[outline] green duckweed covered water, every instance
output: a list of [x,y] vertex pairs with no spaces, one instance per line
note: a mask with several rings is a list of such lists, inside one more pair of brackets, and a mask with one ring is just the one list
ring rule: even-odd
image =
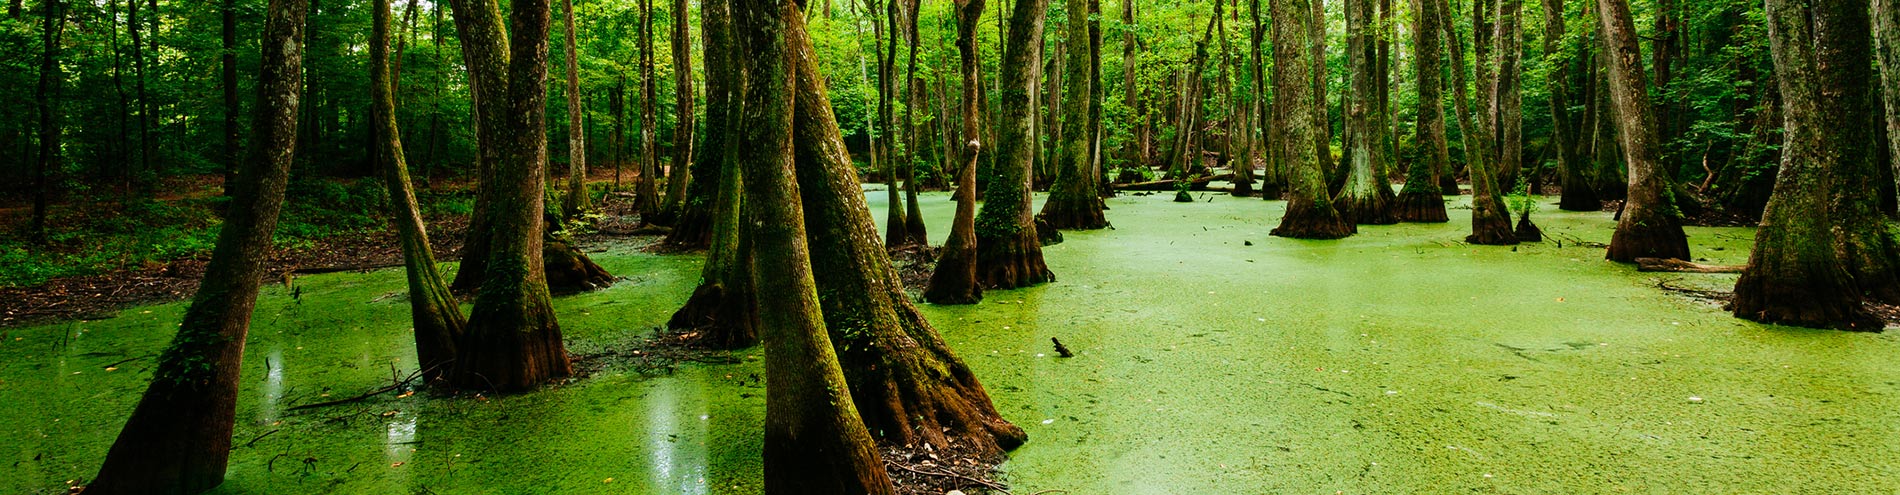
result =
[[[1340,242],[1269,238],[1284,203],[1209,194],[1192,204],[1171,203],[1167,194],[1109,199],[1115,230],[1064,233],[1069,241],[1044,250],[1058,283],[1023,290],[990,292],[979,305],[923,309],[986,384],[1000,411],[1032,437],[1004,467],[1016,494],[1059,488],[1074,493],[1893,493],[1900,486],[1900,342],[1893,336],[1763,326],[1732,318],[1715,306],[1656,289],[1659,279],[1683,286],[1726,289],[1734,275],[1642,275],[1572,241],[1508,247],[1463,246],[1470,210],[1454,209],[1452,224],[1372,226]],[[246,358],[231,471],[221,493],[759,493],[763,393],[758,351],[734,353],[738,364],[683,364],[672,374],[649,376],[619,365],[575,382],[527,395],[475,398],[385,395],[357,404],[291,412],[293,405],[348,396],[379,387],[415,368],[400,271],[304,277],[300,299],[272,286],[260,299]],[[163,347],[182,312],[182,303],[130,309],[114,319],[0,330],[0,492],[55,492],[93,474],[149,376],[149,356]],[[610,289],[556,299],[571,351],[585,353],[613,348],[660,326],[698,281],[698,255],[655,255],[615,246],[595,258],[625,280]],[[1547,206],[1535,216],[1549,237],[1607,243],[1612,223],[1608,213],[1567,213]],[[1692,250],[1712,263],[1743,263],[1752,234],[1748,228],[1691,228]],[[951,206],[946,194],[928,194],[924,205],[936,240],[946,235]],[[1074,359],[1053,358],[1052,335],[1076,352]],[[875,215],[884,213],[882,192],[869,195]]]

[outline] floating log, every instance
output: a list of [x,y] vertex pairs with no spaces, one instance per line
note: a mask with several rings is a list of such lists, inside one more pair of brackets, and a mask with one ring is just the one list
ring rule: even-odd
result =
[[[1172,179],[1159,180],[1121,184],[1116,184],[1112,186],[1115,190],[1128,191],[1175,191],[1177,181]],[[1210,182],[1217,181],[1230,181],[1234,178],[1232,173],[1200,177],[1189,181],[1190,190],[1200,191],[1205,189]]]
[[1637,258],[1638,272],[1673,272],[1696,273],[1741,273],[1745,267],[1741,265],[1707,265],[1675,259],[1647,258]]

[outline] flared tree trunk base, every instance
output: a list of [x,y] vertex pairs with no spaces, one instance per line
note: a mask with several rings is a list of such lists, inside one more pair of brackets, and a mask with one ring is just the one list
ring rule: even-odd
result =
[[707,249],[711,244],[713,222],[710,213],[703,215],[693,215],[695,208],[687,208],[688,214],[682,217],[662,241],[665,246],[676,251],[694,251]]
[[1310,202],[1296,201],[1291,203],[1279,226],[1271,231],[1270,235],[1282,237],[1305,239],[1337,239],[1347,237],[1356,233],[1356,226],[1341,215],[1335,208],[1322,207]]
[[1253,195],[1254,191],[1254,181],[1250,180],[1242,181],[1237,180],[1233,182],[1233,189],[1230,195],[1237,197],[1248,197]]
[[1284,184],[1276,184],[1267,182],[1263,182],[1260,187],[1258,192],[1260,197],[1264,200],[1271,201],[1280,200],[1284,199],[1285,191]]
[[1636,258],[1652,258],[1690,260],[1690,251],[1679,221],[1672,216],[1664,215],[1639,215],[1627,211],[1613,235],[1605,259],[1623,263],[1633,263]]
[[1478,245],[1514,245],[1520,242],[1507,217],[1499,218],[1479,219],[1474,217],[1473,232],[1464,239],[1466,243]]
[[926,301],[935,304],[974,304],[982,300],[982,289],[976,282],[976,257],[973,249],[954,249],[947,246],[941,254],[933,271],[928,285],[922,295]]
[[1541,229],[1534,224],[1529,218],[1528,214],[1521,215],[1515,230],[1515,235],[1518,241],[1528,243],[1543,242]]
[[1560,198],[1559,209],[1566,211],[1602,211],[1602,202],[1595,192],[1594,188],[1590,187],[1587,181],[1579,180],[1566,180]]
[[[1795,277],[1808,283],[1782,284],[1771,284],[1752,267],[1738,281],[1729,308],[1736,317],[1764,323],[1816,328],[1877,332],[1884,331],[1884,321],[1865,309],[1860,296],[1846,282],[1845,273],[1830,277]],[[1835,283],[1813,280],[1816,278],[1832,279]]]
[[1336,209],[1344,214],[1349,214],[1356,224],[1365,225],[1387,225],[1399,223],[1399,219],[1394,211],[1393,204],[1394,198],[1375,195],[1348,198],[1342,196],[1336,204]]
[[1040,238],[1031,229],[1022,229],[1016,233],[1000,239],[986,239],[979,237],[977,272],[977,283],[985,289],[1000,289],[1004,290],[1034,286],[1055,280],[1055,276],[1047,267],[1042,255]]
[[1100,198],[1084,197],[1076,200],[1058,202],[1052,197],[1039,214],[1039,233],[1045,224],[1052,230],[1094,230],[1108,227]]
[[1003,418],[995,409],[985,389],[972,372],[946,345],[914,307],[904,304],[897,309],[902,328],[897,336],[879,339],[888,343],[860,352],[841,353],[840,357],[854,392],[853,400],[867,428],[882,441],[921,448],[926,442],[939,450],[947,448],[971,449],[986,457],[1001,454],[1023,444],[1028,439],[1025,431]]
[[557,241],[546,241],[543,248],[543,258],[547,284],[550,291],[558,293],[568,293],[585,291],[608,287],[614,283],[615,277],[593,261],[584,253],[565,242]]
[[[504,392],[530,391],[543,383],[571,375],[572,369],[564,348],[561,331],[550,315],[527,315],[525,322],[485,322],[481,314],[471,316],[469,330],[459,344],[452,382],[456,387],[475,390],[492,390]],[[483,325],[494,325],[500,328],[482,329]],[[531,308],[522,312],[535,312]]]
[[1194,202],[1194,198],[1187,190],[1181,190],[1177,191],[1172,201],[1180,203],[1190,203]]
[[1408,187],[1399,195],[1395,199],[1393,209],[1394,215],[1403,222],[1426,223],[1443,223],[1449,221],[1444,199],[1437,191],[1423,192]]
[[695,330],[701,333],[698,342],[706,348],[729,350],[750,347],[759,343],[758,314],[751,295],[728,289],[723,283],[707,282],[697,287],[689,300],[668,320],[668,328],[676,330]]

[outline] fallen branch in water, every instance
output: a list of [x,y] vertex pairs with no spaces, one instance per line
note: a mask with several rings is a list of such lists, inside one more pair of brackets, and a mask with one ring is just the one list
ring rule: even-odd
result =
[[1637,258],[1638,272],[1670,272],[1693,273],[1741,273],[1746,266],[1740,265],[1707,265],[1675,259],[1653,258]]
[[419,369],[407,377],[380,388],[351,397],[342,399],[306,404],[290,407],[285,411],[292,411],[325,407],[361,401],[377,395],[397,390],[407,385],[422,376],[424,370]]

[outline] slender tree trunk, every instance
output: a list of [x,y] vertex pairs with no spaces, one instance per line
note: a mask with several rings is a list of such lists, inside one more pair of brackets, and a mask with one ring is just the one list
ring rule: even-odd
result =
[[908,238],[907,242],[919,246],[928,246],[929,242],[926,226],[923,219],[919,199],[919,187],[915,169],[922,151],[920,146],[928,141],[920,140],[914,122],[914,115],[917,108],[923,105],[924,81],[916,75],[920,33],[918,25],[922,0],[909,0],[906,16],[906,39],[909,49],[908,54],[906,84],[906,113],[904,119],[904,134],[907,141],[906,157],[902,162],[906,209],[904,229]]
[[[1474,117],[1469,95],[1472,91],[1466,82],[1463,44],[1449,16],[1440,16],[1452,62],[1454,106],[1464,141],[1470,179],[1472,184],[1472,233],[1466,239],[1467,243],[1487,245],[1506,245],[1518,242],[1496,183],[1497,177],[1491,166],[1492,137],[1487,126],[1476,122],[1482,115]],[[1451,12],[1447,0],[1438,0],[1441,11]]]
[[[1833,230],[1852,213],[1839,210],[1843,200],[1869,202],[1870,197],[1844,198],[1830,182],[1852,177],[1851,169],[1871,169],[1866,149],[1870,137],[1854,117],[1865,116],[1863,105],[1843,95],[1866,94],[1869,62],[1865,37],[1855,31],[1868,25],[1867,13],[1852,2],[1824,6],[1783,0],[1768,0],[1765,10],[1778,83],[1783,97],[1786,134],[1774,191],[1756,235],[1756,247],[1736,286],[1731,309],[1737,317],[1770,323],[1879,332],[1884,324],[1863,306],[1861,288],[1850,266],[1856,259],[1838,250],[1840,245]],[[1867,192],[1867,183],[1853,186]]]
[[582,122],[583,112],[580,97],[578,74],[578,61],[573,0],[562,0],[562,11],[565,37],[566,81],[565,88],[569,129],[568,135],[568,171],[563,210],[564,216],[570,218],[576,217],[589,205],[585,183],[587,172],[585,134]]
[[976,175],[981,149],[981,130],[978,118],[978,94],[980,86],[976,30],[986,0],[952,0],[956,9],[958,28],[958,48],[960,57],[962,124],[961,167],[958,171],[956,212],[948,239],[942,249],[928,285],[923,293],[925,300],[938,304],[973,304],[981,300],[982,288],[977,282],[977,241],[975,229]]
[[1570,211],[1599,211],[1602,206],[1588,178],[1586,164],[1577,154],[1575,127],[1569,111],[1569,94],[1570,64],[1564,54],[1563,40],[1565,33],[1564,0],[1543,0],[1544,20],[1544,36],[1543,45],[1545,65],[1550,68],[1545,83],[1549,95],[1552,124],[1551,138],[1562,177],[1562,190],[1559,208]]
[[[1313,88],[1312,115],[1318,134],[1314,144],[1323,178],[1328,185],[1327,192],[1320,196],[1330,196],[1335,189],[1330,186],[1336,182],[1333,178],[1343,176],[1332,152],[1333,129],[1330,122],[1327,53],[1327,24],[1323,0],[1310,0],[1311,18],[1305,25],[1310,31],[1308,45],[1312,50],[1310,75]],[[1350,223],[1350,217],[1341,215]],[[1320,199],[1324,201],[1330,201],[1329,197]]]
[[43,0],[42,53],[35,104],[39,119],[39,145],[34,173],[34,193],[29,231],[34,242],[45,242],[47,214],[52,175],[56,173],[62,161],[60,106],[65,77],[60,66],[60,54],[67,14],[61,0]]
[[1105,127],[1103,121],[1103,110],[1106,100],[1106,90],[1101,68],[1102,62],[1102,50],[1101,11],[1100,0],[1089,0],[1089,36],[1090,40],[1089,57],[1090,96],[1089,117],[1089,162],[1085,168],[1089,181],[1095,184],[1096,203],[1099,205],[1104,197],[1112,197],[1114,193],[1106,177],[1102,144],[1105,133]]
[[1493,83],[1492,110],[1496,120],[1499,185],[1504,192],[1515,191],[1523,164],[1522,119],[1520,72],[1521,50],[1521,33],[1519,17],[1523,0],[1498,0],[1498,15],[1494,41],[1497,69]]
[[475,123],[477,151],[477,187],[459,265],[450,289],[460,293],[473,292],[483,284],[490,257],[495,213],[493,193],[500,189],[490,184],[497,182],[496,171],[501,160],[502,140],[507,137],[503,121],[508,111],[507,104],[509,54],[507,48],[507,37],[499,9],[478,0],[450,0],[453,22],[456,27],[469,85],[471,120]]
[[[741,120],[746,75],[743,61],[747,59],[733,33],[732,0],[707,0],[701,4],[701,30],[707,75],[706,146],[697,149],[698,179],[691,188],[712,190],[690,193],[685,214],[668,239],[669,244],[685,247],[696,241],[708,249],[701,282],[687,303],[672,316],[668,326],[675,329],[696,328],[703,332],[702,340],[708,347],[733,349],[754,346],[759,338],[756,292],[752,284],[752,254],[741,223],[742,202],[738,139],[746,124]],[[684,233],[697,230],[702,234]]]
[[134,65],[134,84],[138,102],[139,137],[137,162],[139,172],[144,173],[152,173],[152,149],[150,133],[151,123],[151,110],[146,83],[147,76],[145,50],[142,40],[141,7],[139,0],[127,0],[127,27]]
[[159,360],[150,385],[110,449],[98,475],[85,491],[94,494],[192,494],[209,490],[223,482],[231,446],[245,337],[284,196],[295,144],[306,0],[272,0],[266,12],[252,153],[234,196],[203,280],[172,341]]
[[1134,139],[1135,142],[1125,147],[1129,155],[1125,167],[1138,167],[1145,166],[1149,159],[1140,120],[1145,118],[1145,109],[1141,99],[1137,75],[1141,66],[1138,58],[1139,40],[1136,33],[1139,29],[1136,16],[1135,0],[1120,0],[1122,8],[1121,20],[1124,27],[1122,36],[1123,82],[1123,97],[1124,105],[1131,110],[1137,121],[1129,124],[1136,126]]
[[1091,230],[1107,227],[1097,186],[1098,182],[1090,172],[1094,153],[1090,118],[1100,103],[1092,86],[1091,67],[1098,45],[1091,44],[1088,29],[1089,12],[1086,0],[1066,0],[1067,21],[1064,26],[1067,43],[1071,47],[1065,64],[1063,96],[1060,123],[1063,127],[1059,140],[1060,151],[1057,157],[1057,176],[1039,215],[1049,228]]
[[223,125],[224,141],[223,158],[225,167],[224,174],[224,194],[229,197],[237,180],[240,158],[239,114],[241,111],[239,105],[237,70],[237,17],[235,0],[223,0],[221,6],[221,31],[222,51],[220,59],[222,77],[221,82],[225,115]]
[[878,100],[876,104],[876,117],[871,140],[875,165],[882,165],[881,173],[885,179],[886,211],[886,225],[883,231],[886,249],[895,250],[905,248],[909,244],[904,205],[900,190],[898,159],[892,142],[896,137],[894,132],[895,62],[900,11],[899,0],[887,0],[884,4],[883,18],[878,18],[877,0],[866,0],[869,7],[867,14],[874,27],[874,55],[876,59]]
[[1386,175],[1389,159],[1383,138],[1387,120],[1381,111],[1379,94],[1386,81],[1379,78],[1378,47],[1373,0],[1347,0],[1345,4],[1348,24],[1348,58],[1351,78],[1348,93],[1350,103],[1347,109],[1347,183],[1334,200],[1337,209],[1358,224],[1391,224],[1400,221],[1394,211],[1395,198]]
[[1448,222],[1441,180],[1450,170],[1443,101],[1442,31],[1436,27],[1443,23],[1439,2],[1435,0],[1412,0],[1414,22],[1410,30],[1413,43],[1415,71],[1414,81],[1417,94],[1416,120],[1414,146],[1420,149],[1420,158],[1408,167],[1405,186],[1396,200],[1396,213],[1404,222]]
[[1269,90],[1264,60],[1266,52],[1264,46],[1266,31],[1260,0],[1250,0],[1250,66],[1252,82],[1257,97],[1252,111],[1256,121],[1263,123],[1264,131],[1255,131],[1257,140],[1265,143],[1267,149],[1265,153],[1266,162],[1259,186],[1259,194],[1266,201],[1280,200],[1287,187],[1287,177],[1279,150],[1285,142],[1281,137],[1282,128],[1277,98],[1270,104],[1266,96]]
[[1311,25],[1322,20],[1313,15],[1318,9],[1307,0],[1279,0],[1272,3],[1273,16],[1272,28],[1274,51],[1274,94],[1284,116],[1286,144],[1280,147],[1283,162],[1287,164],[1289,185],[1287,210],[1279,226],[1270,233],[1275,236],[1312,239],[1335,239],[1349,236],[1356,231],[1354,224],[1334,208],[1325,180],[1324,161],[1317,151],[1325,146],[1323,133],[1319,127],[1322,120],[1314,115],[1318,109],[1315,72],[1322,72],[1322,60],[1315,57],[1316,51],[1289,47],[1306,47],[1317,44],[1308,37],[1321,30]]
[[[1011,27],[1004,58],[1001,62],[1001,120],[998,132],[998,156],[991,180],[984,192],[984,203],[977,219],[977,282],[987,289],[1009,289],[1032,286],[1055,280],[1054,276],[1044,263],[1031,195],[1033,158],[1039,146],[1030,141],[1035,105],[1029,98],[1037,82],[1030,77],[1040,64],[1047,0],[1018,0],[1010,19]],[[1065,133],[1086,142],[1084,112]],[[1086,86],[1072,86],[1064,92],[1086,99]],[[1086,74],[1073,69],[1064,79],[1087,81]],[[1071,66],[1086,70],[1085,58],[1080,64],[1071,59]],[[1084,39],[1075,45],[1078,49],[1087,45]],[[1078,22],[1077,27],[1086,36],[1086,30]],[[1072,158],[1065,155],[1065,165]]]
[[758,298],[762,331],[766,345],[767,405],[764,448],[765,490],[775,494],[888,494],[894,492],[868,431],[860,420],[828,334],[814,278],[794,164],[795,73],[798,62],[789,44],[802,35],[802,15],[794,3],[772,0],[738,0],[734,14],[750,65],[740,162],[744,167],[748,234],[757,245],[757,268],[753,273],[757,287],[773,287],[778,296]]
[[676,122],[673,134],[673,153],[668,165],[667,188],[662,217],[676,227],[686,205],[694,170],[687,164],[692,163],[696,145],[696,121],[694,105],[693,72],[691,61],[690,22],[689,4],[687,0],[673,0],[672,36],[669,43],[672,51],[676,102],[675,106]]
[[462,336],[466,323],[459,306],[437,269],[425,225],[413,192],[395,115],[394,84],[389,67],[388,36],[390,21],[389,0],[377,0],[374,5],[371,44],[371,89],[375,124],[384,140],[376,145],[386,168],[382,171],[391,197],[390,208],[406,269],[418,363],[425,381],[432,383],[446,379],[455,357],[455,343]]
[[1598,0],[1598,11],[1610,76],[1609,92],[1615,107],[1615,122],[1629,170],[1629,189],[1623,212],[1609,247],[1607,259],[1620,262],[1632,262],[1639,257],[1691,259],[1679,212],[1673,204],[1669,178],[1660,167],[1661,150],[1657,140],[1656,118],[1651,109],[1634,26],[1626,0]]
[[641,123],[640,132],[639,175],[636,181],[635,210],[640,212],[644,223],[655,223],[662,215],[662,204],[657,182],[661,175],[655,145],[657,122],[655,112],[655,93],[656,79],[652,33],[652,0],[639,0],[639,21],[638,44],[640,48],[639,69],[640,73]]
[[492,131],[497,160],[480,187],[489,189],[491,237],[486,268],[464,337],[458,344],[452,381],[459,387],[514,391],[525,390],[572,373],[559,327],[551,306],[543,263],[543,223],[545,164],[547,158],[545,105],[550,11],[547,0],[516,0],[512,6],[512,37],[505,40],[498,5],[484,2],[478,8],[472,0],[456,0],[458,25],[464,24],[462,46],[484,65],[471,69],[471,77],[480,80],[480,98],[492,100],[482,113]]

